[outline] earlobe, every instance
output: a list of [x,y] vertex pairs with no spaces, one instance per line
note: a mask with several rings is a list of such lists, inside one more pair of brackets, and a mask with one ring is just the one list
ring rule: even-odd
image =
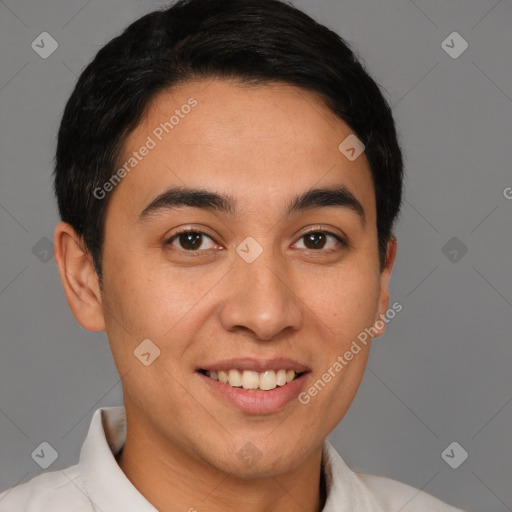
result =
[[386,248],[386,259],[384,267],[382,270],[380,278],[380,291],[377,315],[375,319],[374,327],[378,330],[378,334],[374,337],[380,336],[385,333],[386,323],[382,318],[384,318],[389,307],[389,301],[390,297],[389,292],[389,282],[396,256],[397,250],[397,240],[395,236],[391,236]]
[[93,331],[100,331],[105,330],[105,325],[103,313],[101,292],[97,275],[90,255],[81,239],[70,225],[61,221],[56,227],[54,236],[55,258],[68,304],[79,324],[86,329]]

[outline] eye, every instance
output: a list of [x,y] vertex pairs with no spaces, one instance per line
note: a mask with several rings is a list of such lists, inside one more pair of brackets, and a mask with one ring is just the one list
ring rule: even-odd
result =
[[[216,244],[210,236],[203,232],[197,229],[187,228],[176,233],[165,242],[175,248],[191,252],[199,252],[214,248]],[[304,240],[303,247],[297,247],[300,249],[304,249],[317,251],[324,250],[323,252],[331,252],[335,251],[338,244],[344,247],[348,247],[347,242],[341,237],[329,231],[316,229],[308,232],[302,235],[299,240]]]
[[[305,249],[317,250],[326,249],[325,252],[330,252],[336,249],[336,245],[340,243],[343,247],[347,247],[348,245],[341,237],[331,232],[322,230],[312,230],[302,235],[299,240],[304,240]],[[329,244],[329,238],[331,239]]]
[[[177,233],[168,239],[166,243],[183,250],[198,252],[199,249],[207,250],[213,248],[215,245],[213,239],[204,232],[192,229],[186,229]],[[205,238],[211,242],[210,246],[204,247]]]

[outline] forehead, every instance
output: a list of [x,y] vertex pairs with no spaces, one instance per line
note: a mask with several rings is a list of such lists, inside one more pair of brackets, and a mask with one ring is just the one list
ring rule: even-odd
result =
[[126,215],[138,214],[149,201],[169,187],[207,188],[228,193],[237,199],[237,209],[239,213],[263,215],[276,211],[277,204],[308,189],[343,184],[364,204],[368,218],[375,216],[374,193],[370,170],[364,154],[351,162],[338,148],[340,143],[353,133],[351,128],[331,112],[316,94],[285,84],[241,84],[225,80],[206,80],[186,83],[156,95],[138,126],[128,137],[118,164],[130,170],[115,189],[111,202],[124,205]]

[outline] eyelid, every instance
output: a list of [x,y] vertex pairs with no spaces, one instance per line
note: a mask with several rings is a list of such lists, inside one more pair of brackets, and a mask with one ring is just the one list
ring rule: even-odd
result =
[[[301,234],[298,238],[298,240],[311,233],[321,233],[332,236],[345,248],[349,248],[350,246],[348,242],[348,237],[344,233],[340,234],[333,231],[327,226],[321,225],[309,229]],[[330,252],[329,250],[325,251],[320,250],[312,252]]]
[[[349,248],[350,244],[348,243],[346,235],[333,232],[329,226],[319,225],[308,229],[298,236],[297,240],[294,244],[305,236],[311,233],[322,233],[334,237],[343,248]],[[183,228],[178,228],[171,236],[166,238],[165,244],[170,245],[180,234],[192,232],[203,235],[209,238],[217,245],[219,245],[214,236],[205,231],[203,227],[199,228],[192,226],[188,226]],[[212,249],[202,249],[204,250],[188,251],[183,250],[191,255],[209,251]],[[323,250],[322,249],[316,250],[311,249],[312,252],[323,253],[328,253],[336,250],[337,249]],[[180,248],[175,250],[180,251]]]
[[[171,236],[165,238],[165,245],[169,245],[180,235],[186,233],[195,233],[200,234],[209,238],[217,245],[219,245],[214,236],[205,231],[204,228],[196,228],[192,226],[188,226],[183,228],[178,228],[178,230],[174,232]],[[195,253],[204,252],[208,250],[188,251],[186,252]]]

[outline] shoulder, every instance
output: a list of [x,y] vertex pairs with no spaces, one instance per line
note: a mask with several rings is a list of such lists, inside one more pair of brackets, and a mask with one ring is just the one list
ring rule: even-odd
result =
[[324,444],[324,455],[323,459],[325,472],[330,495],[329,494],[324,512],[338,510],[340,504],[346,503],[347,496],[350,496],[350,504],[345,510],[362,510],[376,512],[464,512],[421,490],[396,480],[383,476],[357,472],[348,467],[341,456],[327,439]]
[[60,512],[93,512],[92,504],[85,494],[79,471],[79,466],[75,465],[61,470],[43,473],[34,477],[28,481],[6,490],[0,493],[0,512],[41,512],[45,511]]
[[456,508],[421,490],[399,481],[382,476],[370,474],[353,472],[359,485],[367,492],[375,497],[382,509],[386,511],[399,510],[402,512],[465,512],[460,509]]

